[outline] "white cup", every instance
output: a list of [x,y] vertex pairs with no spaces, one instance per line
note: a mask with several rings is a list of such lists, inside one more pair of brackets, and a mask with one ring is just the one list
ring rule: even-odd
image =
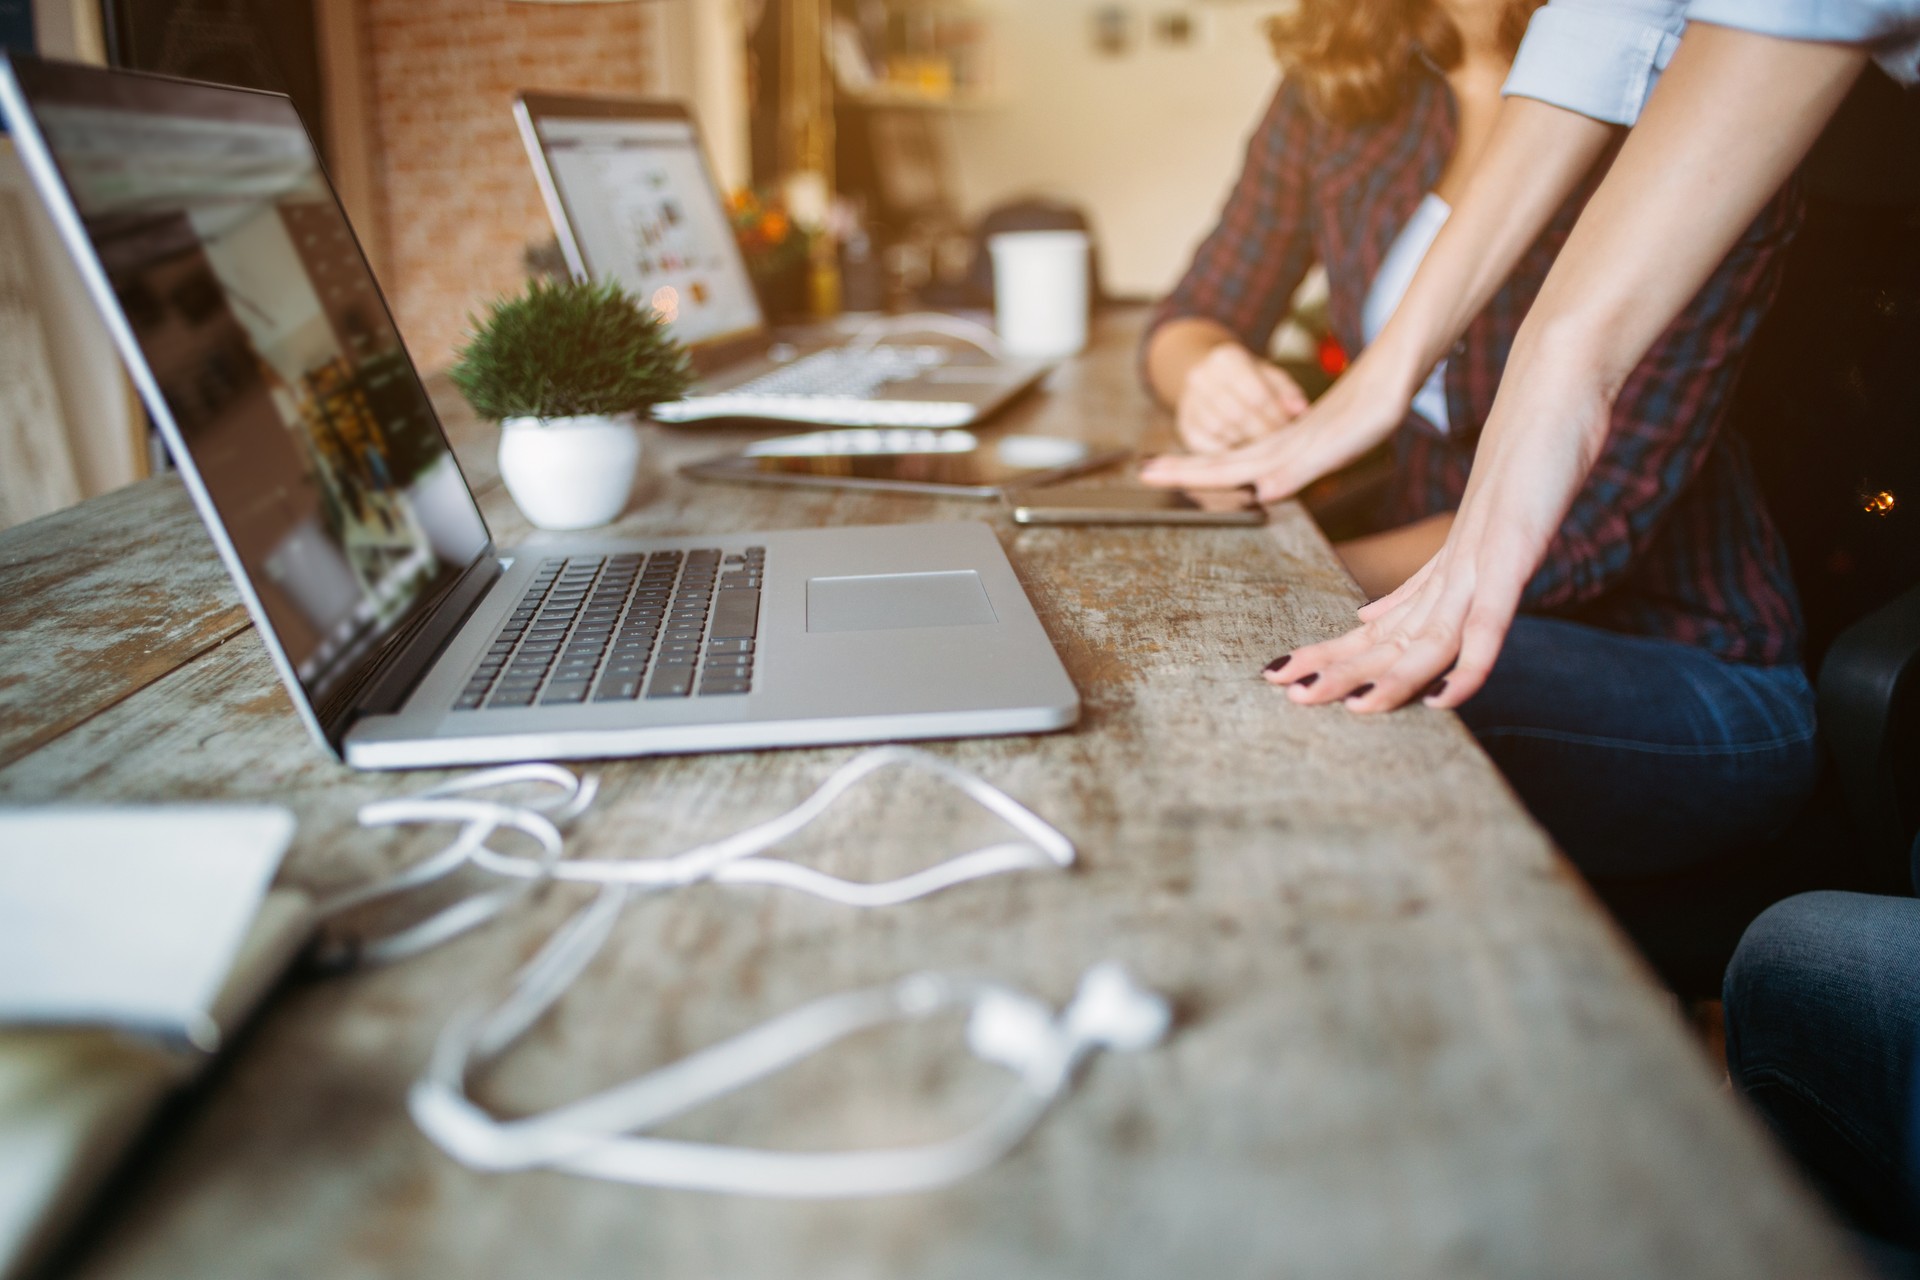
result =
[[994,266],[997,328],[1004,352],[1015,357],[1059,359],[1084,350],[1088,339],[1090,242],[1087,234],[1078,230],[1012,232],[993,236],[988,243]]

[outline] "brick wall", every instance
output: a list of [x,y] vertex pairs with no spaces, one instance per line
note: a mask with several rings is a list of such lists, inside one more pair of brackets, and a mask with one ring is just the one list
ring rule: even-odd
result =
[[550,236],[551,229],[511,115],[512,94],[520,88],[639,95],[650,82],[646,4],[515,4],[507,0],[362,0],[379,153],[375,160],[386,249],[382,279],[409,350],[423,370],[443,369],[462,340],[468,314],[522,281],[524,245]]

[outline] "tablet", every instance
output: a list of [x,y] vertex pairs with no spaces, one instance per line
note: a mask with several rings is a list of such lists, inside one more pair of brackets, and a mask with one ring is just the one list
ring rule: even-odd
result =
[[872,489],[992,499],[1007,491],[1050,482],[1128,459],[1131,451],[1051,437],[1017,435],[993,437],[962,430],[861,428],[824,431],[757,442],[744,451],[687,465],[682,472],[697,479]]

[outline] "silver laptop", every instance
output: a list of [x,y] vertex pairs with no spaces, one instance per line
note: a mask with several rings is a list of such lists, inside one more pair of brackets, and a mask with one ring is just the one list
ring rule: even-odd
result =
[[1079,700],[990,528],[977,522],[766,532],[645,541],[552,541],[513,550],[495,547],[309,139],[286,97],[0,55],[0,110],[88,283],[303,719],[324,745],[356,767],[391,768],[1046,731],[1074,723]]
[[740,417],[842,426],[957,427],[972,425],[1033,386],[1050,368],[1044,363],[1000,358],[975,346],[949,341],[852,342],[806,353],[770,332],[689,113],[679,104],[524,93],[516,99],[516,117],[568,267],[575,277],[617,279],[631,294],[650,300],[692,352],[700,380],[686,399],[654,409],[657,419],[675,422]]

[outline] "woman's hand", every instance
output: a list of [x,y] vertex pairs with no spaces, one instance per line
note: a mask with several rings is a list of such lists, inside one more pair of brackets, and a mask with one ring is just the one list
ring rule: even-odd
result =
[[1213,347],[1187,374],[1176,405],[1178,433],[1185,446],[1199,454],[1217,453],[1278,432],[1308,409],[1308,398],[1290,376],[1237,342],[1223,342]]
[[[1313,705],[1343,700],[1353,712],[1387,711],[1423,696],[1429,706],[1456,708],[1480,689],[1494,665],[1527,586],[1605,442],[1612,412],[1612,391],[1596,380],[1556,374],[1557,364],[1545,359],[1531,367],[1537,376],[1528,384],[1502,388],[1507,398],[1488,423],[1465,496],[1440,552],[1397,590],[1358,611],[1362,625],[1343,636],[1284,655],[1266,672],[1268,681],[1286,687],[1293,701]],[[1569,387],[1586,391],[1569,406]]]
[[1140,474],[1145,483],[1162,487],[1204,489],[1254,485],[1260,501],[1280,501],[1353,461],[1391,435],[1404,419],[1417,381],[1399,369],[1397,363],[1376,355],[1370,347],[1323,397],[1284,427],[1240,447],[1210,456],[1165,456],[1150,460]]

